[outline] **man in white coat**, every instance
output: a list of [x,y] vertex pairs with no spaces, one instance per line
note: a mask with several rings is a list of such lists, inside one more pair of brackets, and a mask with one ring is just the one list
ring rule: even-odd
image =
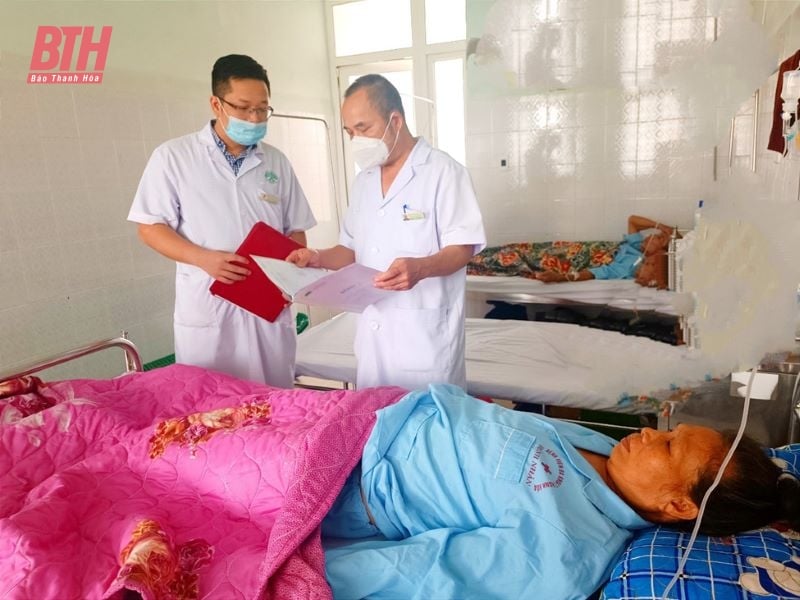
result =
[[251,274],[247,259],[234,253],[254,224],[261,220],[305,246],[305,230],[317,224],[289,161],[279,150],[261,141],[267,130],[267,123],[272,113],[269,78],[264,68],[249,56],[229,55],[218,59],[213,66],[210,106],[215,117],[198,132],[168,141],[154,150],[142,177],[127,219],[138,223],[138,235],[144,243],[177,263],[174,326],[176,362],[215,369],[245,379],[286,387],[293,386],[296,336],[290,309],[285,309],[273,324],[209,293],[213,280],[229,284]]
[[343,126],[351,141],[354,158],[361,169],[353,185],[350,206],[341,229],[339,246],[321,250],[301,249],[290,254],[286,259],[299,265],[338,269],[354,261],[381,271],[374,285],[398,293],[367,308],[360,317],[354,347],[357,363],[357,386],[397,385],[411,389],[434,383],[451,383],[466,387],[464,318],[465,267],[471,257],[485,246],[485,233],[473,186],[465,168],[445,153],[431,147],[424,139],[411,136],[398,91],[381,75],[365,75],[347,89],[342,107]]

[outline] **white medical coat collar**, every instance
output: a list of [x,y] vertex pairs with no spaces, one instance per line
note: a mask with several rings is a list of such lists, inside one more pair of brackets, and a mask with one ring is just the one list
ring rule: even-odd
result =
[[[428,142],[422,137],[418,137],[416,142],[405,162],[389,188],[386,195],[381,201],[381,206],[386,205],[399,194],[402,190],[413,178],[416,173],[416,167],[426,163],[430,155],[432,149]],[[377,178],[377,185],[379,190],[381,190],[381,167],[377,166],[367,170],[365,174],[372,178]]]
[[212,129],[215,120],[212,120],[198,132],[198,137],[202,144],[206,146],[210,158],[213,160],[214,153],[219,154],[225,164],[228,168],[224,170],[232,180],[236,179],[262,163],[264,158],[264,153],[261,141],[258,143],[251,153],[249,153],[243,162],[239,170],[238,176],[234,174],[227,161],[220,151],[213,136]]

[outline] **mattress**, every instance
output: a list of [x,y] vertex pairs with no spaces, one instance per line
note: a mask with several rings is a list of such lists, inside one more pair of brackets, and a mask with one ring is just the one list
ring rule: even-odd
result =
[[516,276],[509,277],[468,275],[466,287],[467,292],[485,295],[490,299],[512,302],[537,303],[559,303],[600,304],[622,309],[638,311],[652,311],[668,315],[679,315],[680,303],[675,302],[679,295],[670,291],[644,287],[631,280],[593,280],[574,282],[548,283]]
[[[685,377],[701,379],[705,368],[695,352],[683,346],[674,346],[647,339],[562,323],[467,318],[466,323],[466,355],[467,391],[471,394],[521,402],[633,413],[657,412],[662,396],[647,395],[649,389],[667,390],[673,384],[670,373],[682,373]],[[352,383],[356,380],[356,364],[353,348],[357,314],[344,313],[309,329],[298,336],[296,375]]]

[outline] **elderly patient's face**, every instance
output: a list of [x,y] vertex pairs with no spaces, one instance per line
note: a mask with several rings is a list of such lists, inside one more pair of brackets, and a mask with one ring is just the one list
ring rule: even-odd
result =
[[654,521],[664,522],[694,518],[697,508],[689,497],[689,491],[698,478],[701,467],[709,463],[719,464],[726,451],[720,433],[708,428],[689,425],[680,425],[671,431],[658,431],[648,428],[624,438],[613,450],[606,465],[608,474],[614,487],[627,503],[644,517]]

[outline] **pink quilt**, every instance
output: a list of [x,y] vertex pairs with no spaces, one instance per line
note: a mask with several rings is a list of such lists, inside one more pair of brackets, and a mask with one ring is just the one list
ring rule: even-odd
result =
[[199,368],[177,365],[111,380],[76,380],[44,385],[34,378],[0,396],[0,597],[35,599],[123,598],[124,589],[137,590],[144,599],[244,598],[305,599],[332,597],[325,578],[319,525],[355,464],[374,423],[376,410],[398,400],[406,391],[394,387],[358,391],[283,390],[250,383]]

